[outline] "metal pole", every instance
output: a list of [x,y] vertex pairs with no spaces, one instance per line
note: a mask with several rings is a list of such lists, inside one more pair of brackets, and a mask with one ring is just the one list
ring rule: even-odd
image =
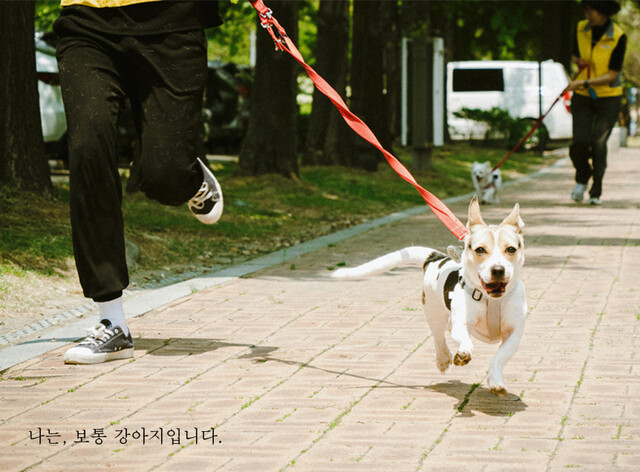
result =
[[401,145],[405,148],[408,144],[408,46],[409,38],[403,37],[401,41]]
[[[542,118],[543,112],[543,105],[542,82],[542,61],[540,58],[539,63],[538,73],[539,85],[539,112],[538,119]],[[542,132],[540,127],[537,131],[538,135],[538,148],[541,156],[543,153],[544,149],[543,147],[544,145],[542,137]]]

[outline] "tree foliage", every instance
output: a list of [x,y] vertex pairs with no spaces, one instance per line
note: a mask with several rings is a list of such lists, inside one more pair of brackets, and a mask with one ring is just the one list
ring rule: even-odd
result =
[[[298,12],[297,25],[287,25],[289,33],[298,26],[298,47],[309,64],[317,68],[339,92],[345,93],[345,99],[374,131],[388,149],[398,131],[399,89],[399,37],[442,36],[445,40],[445,60],[487,60],[496,59],[545,60],[551,58],[562,63],[569,69],[572,37],[576,22],[584,16],[577,0],[553,1],[410,0],[394,1],[344,0],[350,4],[347,21],[337,21],[330,32],[321,32],[321,0],[301,0],[285,2],[265,0],[282,23],[281,3],[287,3]],[[236,2],[223,0],[219,2],[224,24],[208,31],[210,57],[243,64],[249,64],[251,37],[254,32],[259,42],[271,41],[261,27],[256,28],[256,14],[249,2],[242,0]],[[342,157],[375,151],[366,144],[353,148],[352,144],[357,140],[335,112],[327,115],[327,108],[332,108],[326,98],[315,93],[313,111],[317,116],[311,118],[305,163],[317,162],[315,156],[324,162],[352,165]],[[623,8],[616,20],[621,23],[630,39],[624,73],[633,83],[640,84],[640,33],[640,0],[622,0]],[[273,56],[278,68],[271,71],[268,85],[263,84],[264,74],[256,69],[255,92],[286,84],[296,91],[295,81],[290,82],[290,71],[298,70],[289,55],[278,53]],[[60,9],[58,0],[36,0],[36,30],[49,31]],[[260,172],[272,171],[297,175],[297,167],[292,164],[283,170],[267,160],[260,165]],[[364,6],[362,11],[376,9],[375,15],[361,23],[348,21]],[[258,172],[245,157],[239,172],[249,173]],[[284,134],[280,146],[290,150],[292,139]],[[283,117],[273,115],[271,119],[281,125]],[[345,63],[333,69],[332,60]],[[277,140],[280,133],[271,133],[270,140]],[[357,46],[364,37],[364,47]],[[372,63],[369,56],[378,56]],[[295,110],[286,113],[300,113]]]
[[[449,60],[536,60],[553,58],[568,65],[571,45],[567,43],[567,39],[582,13],[576,0],[547,2],[502,0],[490,2],[453,0],[445,2],[428,2],[432,23],[431,32],[445,37],[445,45]],[[549,37],[553,38],[552,42],[546,41]]]
[[53,24],[58,17],[61,10],[60,1],[58,0],[37,0],[35,4],[35,30],[41,32],[47,32],[52,31]]
[[640,87],[640,0],[634,0],[624,4],[620,13],[616,16],[616,20],[620,23],[628,38],[627,49],[623,66],[623,76],[626,82],[632,84],[637,87]]

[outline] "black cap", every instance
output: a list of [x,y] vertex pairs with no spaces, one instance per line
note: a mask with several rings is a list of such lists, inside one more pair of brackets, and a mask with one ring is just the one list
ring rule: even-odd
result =
[[620,3],[614,0],[582,0],[581,4],[583,8],[587,6],[603,14],[608,16],[612,16],[619,12],[621,8]]

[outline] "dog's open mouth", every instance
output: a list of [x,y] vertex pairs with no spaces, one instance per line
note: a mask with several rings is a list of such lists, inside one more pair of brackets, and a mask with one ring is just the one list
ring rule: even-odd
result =
[[505,291],[507,283],[503,281],[498,281],[494,282],[486,283],[482,280],[482,285],[486,292],[492,297],[500,297]]

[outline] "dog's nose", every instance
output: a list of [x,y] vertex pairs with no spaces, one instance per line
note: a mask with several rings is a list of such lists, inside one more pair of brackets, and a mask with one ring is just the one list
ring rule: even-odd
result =
[[500,279],[504,277],[505,273],[505,269],[503,266],[499,265],[495,265],[491,267],[491,272],[492,278],[496,279]]

